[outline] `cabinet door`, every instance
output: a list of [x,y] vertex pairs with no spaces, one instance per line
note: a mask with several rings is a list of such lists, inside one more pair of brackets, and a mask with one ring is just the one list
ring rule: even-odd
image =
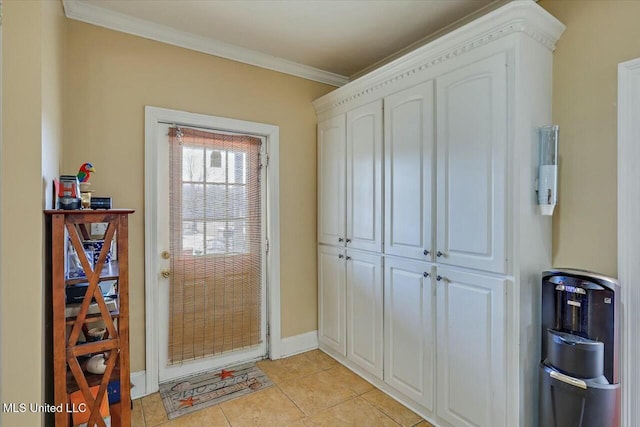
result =
[[318,124],[318,242],[333,245],[344,245],[345,231],[345,204],[346,200],[345,191],[346,182],[345,177],[346,150],[345,145],[345,115],[340,115]]
[[382,110],[382,101],[380,100],[347,112],[346,164],[347,182],[346,190],[347,200],[346,241],[348,247],[376,252],[382,252]]
[[433,82],[430,81],[388,96],[384,100],[385,134],[385,237],[384,248],[386,254],[394,255],[423,260],[431,260],[433,216],[432,208],[434,163],[433,155],[434,121],[434,97]]
[[437,272],[441,279],[437,281],[438,333],[438,415],[452,425],[458,427],[502,427],[506,425],[506,373],[509,369],[506,365],[505,328],[505,300],[506,280],[474,274],[465,273],[438,267]]
[[318,250],[318,276],[319,328],[318,335],[320,346],[334,350],[342,355],[346,355],[346,341],[345,308],[346,295],[345,282],[346,278],[344,253],[344,249],[319,245]]
[[347,307],[346,311],[347,321],[347,357],[361,367],[382,380],[383,362],[383,299],[382,276],[382,256],[348,250],[346,258],[347,278]]
[[391,386],[431,411],[434,409],[435,360],[435,332],[434,289],[430,275],[430,265],[426,263],[385,257],[384,306],[384,381]]
[[442,76],[437,79],[437,165],[438,172],[437,189],[437,249],[442,254],[436,258],[438,263],[461,266],[502,273],[506,271],[505,251],[506,209],[505,201],[506,195],[507,85],[506,54],[503,53],[458,69]]

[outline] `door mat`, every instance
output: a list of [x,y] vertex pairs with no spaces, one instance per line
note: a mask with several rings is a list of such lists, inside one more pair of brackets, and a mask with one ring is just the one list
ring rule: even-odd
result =
[[273,385],[272,381],[252,362],[236,366],[196,375],[160,385],[160,393],[168,418],[172,419],[210,406],[266,388]]

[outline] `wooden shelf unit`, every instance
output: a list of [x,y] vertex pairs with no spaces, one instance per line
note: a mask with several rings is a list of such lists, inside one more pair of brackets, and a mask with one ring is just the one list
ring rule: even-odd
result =
[[[112,210],[46,210],[47,226],[51,238],[53,337],[54,404],[66,407],[71,393],[80,389],[86,402],[90,417],[87,425],[104,427],[105,423],[99,412],[100,403],[107,392],[107,387],[110,382],[119,380],[121,401],[111,406],[111,426],[130,427],[131,418],[129,335],[128,242],[128,215],[135,211],[128,209]],[[83,241],[90,240],[90,225],[94,223],[106,223],[107,227],[102,238],[105,242],[93,268],[83,249]],[[77,314],[69,317],[65,315],[67,287],[81,283],[89,283]],[[83,356],[107,352],[106,373],[97,375],[85,371],[84,364],[78,360]],[[67,278],[67,253],[70,244],[74,248],[86,277],[82,278]],[[98,283],[107,280],[117,280],[116,309],[109,311]],[[102,322],[107,331],[102,341],[84,342],[81,337],[86,335],[92,323]],[[65,427],[72,425],[71,414],[63,412],[55,413],[55,425]],[[111,241],[115,241],[117,259],[105,264]],[[88,314],[90,304],[98,304],[99,313]],[[95,399],[89,389],[94,386],[100,386]]]

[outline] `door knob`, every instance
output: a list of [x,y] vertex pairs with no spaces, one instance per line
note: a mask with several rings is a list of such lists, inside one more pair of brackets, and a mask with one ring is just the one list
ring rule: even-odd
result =
[[161,257],[164,259],[168,259],[170,258],[170,254],[168,250],[167,252],[166,250],[161,253]]
[[423,277],[427,278],[427,276],[428,278],[430,274],[427,272],[423,272]]
[[347,244],[351,242],[351,239],[349,238],[347,238],[346,241]]
[[342,242],[345,240],[341,237],[339,237],[338,240],[338,242]]
[[438,275],[437,274],[436,279],[437,281],[441,281],[443,278],[442,276]]
[[162,277],[165,278],[169,278],[170,276],[170,270],[168,269],[163,269],[161,272]]
[[426,255],[424,256],[429,255],[430,251],[426,249],[424,249],[423,254]]
[[445,254],[443,252],[439,251],[437,251],[437,257],[441,257]]
[[344,258],[344,255],[343,254],[339,254],[338,256],[340,259]]

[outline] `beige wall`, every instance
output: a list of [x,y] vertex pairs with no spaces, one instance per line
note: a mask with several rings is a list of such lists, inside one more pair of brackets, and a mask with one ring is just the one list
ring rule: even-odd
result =
[[567,26],[558,44],[554,57],[553,94],[553,122],[560,125],[560,146],[559,201],[553,221],[553,265],[558,266],[569,266],[589,269],[613,276],[617,276],[617,196],[617,64],[640,56],[640,1],[594,1],[541,0],[539,4]]
[[[58,2],[22,2],[11,0],[3,3],[2,102],[2,149],[0,173],[1,206],[0,231],[2,238],[0,243],[1,359],[1,402],[44,402],[44,397],[44,310],[44,224],[42,211],[50,179],[58,174],[61,142],[61,76],[63,25],[62,5]],[[36,426],[42,422],[42,414],[32,413],[21,414],[1,413],[0,424],[15,426]]]
[[53,208],[53,179],[59,175],[62,158],[63,125],[62,121],[63,109],[62,101],[63,93],[64,37],[66,25],[66,18],[60,1],[42,1],[42,8],[43,19],[41,28],[42,34],[42,59],[41,82],[42,115],[41,119],[42,129],[42,168],[44,195],[44,206],[48,209]]
[[82,162],[91,161],[98,171],[91,178],[96,195],[112,195],[115,207],[133,208],[137,212],[130,218],[131,350],[132,372],[145,368],[144,261],[144,106],[148,105],[272,124],[280,126],[280,187],[282,336],[288,337],[317,329],[316,266],[316,120],[311,101],[333,89],[326,85],[140,38],[69,20],[67,24],[67,44],[65,116],[64,173],[74,173]]

